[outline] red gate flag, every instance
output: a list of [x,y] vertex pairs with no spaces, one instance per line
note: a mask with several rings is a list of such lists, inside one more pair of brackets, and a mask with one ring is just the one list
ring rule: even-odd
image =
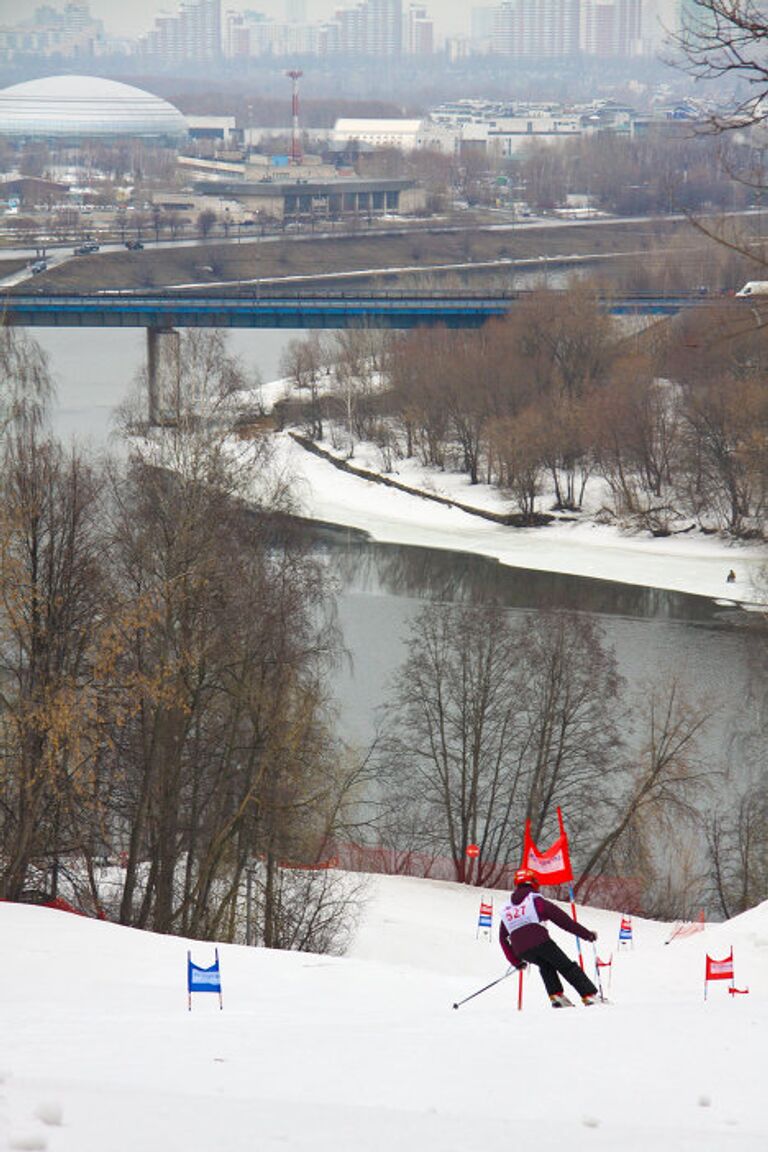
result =
[[715,960],[706,954],[706,981],[725,979],[733,980],[734,976],[733,953],[733,949],[724,960]]
[[603,960],[595,953],[595,963],[598,986],[600,986],[600,968],[609,968],[608,977],[609,989],[612,976],[612,952],[608,960]]
[[707,999],[708,982],[718,980],[726,980],[730,981],[729,993],[734,988],[734,969],[733,946],[731,948],[728,956],[720,960],[714,959],[706,954],[705,978],[704,999]]
[[557,811],[560,835],[553,845],[544,852],[540,852],[531,836],[530,819],[526,820],[522,867],[531,869],[536,875],[541,885],[558,885],[572,882],[573,874],[569,854],[568,842],[561,811],[558,806]]

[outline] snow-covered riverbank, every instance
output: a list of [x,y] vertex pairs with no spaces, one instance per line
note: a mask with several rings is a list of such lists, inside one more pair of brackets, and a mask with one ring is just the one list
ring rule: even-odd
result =
[[[544,528],[522,529],[498,525],[471,514],[389,488],[343,472],[294,443],[286,432],[275,436],[281,462],[294,474],[303,516],[363,530],[376,541],[414,545],[487,555],[507,565],[691,593],[729,602],[751,604],[768,600],[768,592],[760,589],[760,572],[768,562],[768,547],[735,542],[694,532],[656,539],[644,533],[632,534],[587,519],[561,520]],[[424,471],[411,461],[397,461],[397,480],[478,508],[509,512],[510,507],[496,488],[470,485],[465,475]],[[356,447],[353,464],[362,469],[382,472],[380,455],[374,448]],[[733,583],[726,580],[731,571],[736,575]]]

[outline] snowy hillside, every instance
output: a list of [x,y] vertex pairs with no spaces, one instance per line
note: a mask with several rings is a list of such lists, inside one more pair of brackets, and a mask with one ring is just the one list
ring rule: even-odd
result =
[[[475,939],[480,893],[457,885],[405,878],[373,877],[355,946],[345,959],[221,946],[224,1010],[215,995],[198,995],[187,1012],[185,942],[30,906],[0,904],[0,1149],[44,1149],[57,1152],[458,1152],[512,1147],[533,1151],[763,1152],[768,1146],[768,1110],[762,1094],[768,1022],[768,902],[731,922],[667,944],[670,925],[634,920],[634,949],[617,953],[618,914],[582,909],[578,917],[599,932],[599,956],[613,959],[609,1006],[552,1011],[535,970],[525,977],[523,1012],[517,1012],[517,974],[455,1011],[451,1004],[504,973],[507,965],[497,944]],[[720,959],[733,945],[737,984],[751,993],[730,997],[723,981],[711,985],[707,1004],[703,999],[705,951]],[[213,962],[213,947],[195,942],[192,959],[203,966]],[[575,940],[554,929],[552,934],[573,955]]]

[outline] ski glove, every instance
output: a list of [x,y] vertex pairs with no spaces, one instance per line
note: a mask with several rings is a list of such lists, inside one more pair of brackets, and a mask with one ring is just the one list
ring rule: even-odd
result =
[[597,939],[597,933],[593,931],[590,931],[588,938],[590,942],[595,942]]
[[526,969],[528,965],[526,961],[521,961],[515,966],[517,971],[522,971]]

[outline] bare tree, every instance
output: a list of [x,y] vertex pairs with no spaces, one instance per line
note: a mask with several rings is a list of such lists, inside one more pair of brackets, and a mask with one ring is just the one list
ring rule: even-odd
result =
[[597,292],[588,284],[578,284],[565,293],[545,290],[534,293],[530,300],[512,314],[509,323],[532,377],[542,393],[558,391],[571,397],[583,395],[588,389],[604,382],[616,353],[616,334],[613,321],[601,307]]
[[577,832],[590,824],[593,808],[604,789],[604,782],[618,762],[621,743],[618,728],[621,681],[614,653],[608,648],[601,626],[590,616],[559,611],[541,612],[519,629],[517,647],[518,705],[521,721],[521,755],[525,766],[527,795],[526,810],[535,840],[559,803],[568,810],[570,826]]
[[0,455],[0,485],[3,495],[0,507],[0,727],[2,750],[0,761],[0,839],[2,843],[0,887],[5,897],[18,900],[34,871],[55,891],[57,870],[63,856],[94,848],[99,793],[95,780],[110,696],[99,676],[99,640],[105,624],[106,588],[104,574],[100,484],[94,472],[76,453],[67,457],[55,443],[41,439],[35,425],[23,422],[7,434]]
[[645,883],[650,887],[654,874],[670,872],[670,861],[664,857],[681,841],[684,828],[698,825],[701,799],[713,774],[701,754],[698,742],[709,720],[709,712],[702,707],[694,707],[683,699],[676,681],[653,689],[639,711],[639,729],[642,741],[635,763],[627,769],[616,772],[612,789],[594,806],[595,832],[594,845],[580,869],[577,891],[587,890],[592,877],[606,872],[624,874],[633,867],[641,872]]
[[687,460],[680,479],[686,478],[689,505],[699,518],[712,521],[736,535],[753,534],[762,530],[768,508],[768,469],[764,452],[765,433],[768,426],[768,394],[761,376],[744,378],[730,371],[714,383],[686,387],[683,411],[686,428]]
[[197,214],[196,222],[199,235],[203,238],[207,238],[211,233],[217,221],[217,215],[212,209],[203,209]]
[[707,843],[712,866],[713,889],[718,908],[725,918],[730,918],[756,905],[765,899],[768,892],[768,785],[765,780],[758,780],[747,788],[738,799],[725,810],[711,815],[707,831]]
[[[382,753],[401,833],[405,832],[403,816],[410,822],[411,847],[451,857],[457,880],[491,884],[509,863],[518,861],[525,818],[530,817],[536,835],[560,802],[569,804],[569,815],[580,828],[605,787],[606,775],[619,744],[613,712],[618,683],[613,655],[606,650],[598,627],[587,619],[560,612],[515,621],[498,607],[430,605],[413,624],[406,657],[386,712]],[[478,868],[468,869],[466,849],[471,842],[481,847]]]
[[537,500],[541,493],[545,467],[545,450],[539,438],[542,426],[542,421],[536,408],[532,406],[516,418],[509,417],[495,421],[489,434],[490,450],[494,461],[497,483],[514,498],[525,523],[535,523]]
[[768,15],[763,4],[752,0],[694,0],[685,7],[683,29],[675,39],[675,45],[681,52],[687,68],[697,78],[707,80],[732,79],[732,91],[737,92],[739,86],[746,86],[747,94],[737,101],[735,107],[714,117],[713,125],[726,131],[762,122],[768,114],[764,101],[768,88],[768,62],[765,55],[765,45],[768,38]]
[[[731,81],[726,97],[720,99],[720,109],[709,116],[707,126],[720,140],[730,136],[730,155],[723,146],[724,166],[730,178],[761,202],[766,186],[766,153],[765,122],[768,115],[768,65],[764,48],[768,37],[768,14],[760,0],[692,0],[685,10],[682,32],[674,39],[679,65],[699,80],[717,82],[719,93],[723,91],[725,81]],[[717,225],[696,219],[696,226],[707,236],[764,267],[766,261],[762,237],[752,235],[744,225]]]
[[514,633],[504,614],[495,608],[429,605],[413,623],[407,654],[389,706],[387,735],[381,743],[396,809],[410,811],[418,821],[419,847],[450,855],[458,881],[467,879],[467,845],[475,842],[480,848],[478,883],[486,882],[516,852],[522,804],[522,769],[517,752]]
[[[242,881],[259,860],[266,868],[259,930],[267,945],[300,939],[287,923],[300,912],[289,904],[296,886],[280,887],[281,869],[314,863],[346,814],[346,779],[338,772],[323,675],[338,651],[325,574],[302,540],[280,520],[279,511],[290,506],[281,479],[269,482],[270,456],[265,442],[234,438],[238,373],[214,337],[199,337],[180,349],[173,421],[142,445],[127,474],[115,476],[112,550],[116,586],[128,601],[147,606],[148,625],[130,621],[120,638],[120,680],[129,686],[134,707],[112,736],[120,772],[113,800],[114,823],[125,843],[126,869],[120,904],[121,921],[167,931],[234,939],[241,933]],[[315,891],[331,903],[339,898],[321,884]]]
[[40,426],[53,392],[53,388],[46,356],[39,344],[22,330],[0,323],[0,446],[4,434],[13,423]]
[[325,358],[321,339],[317,333],[311,333],[306,339],[293,339],[288,342],[281,359],[281,370],[284,374],[298,390],[307,392],[309,397],[307,414],[308,432],[313,439],[323,440],[324,400],[321,388]]
[[664,532],[675,513],[675,492],[673,484],[682,454],[680,389],[668,382],[652,378],[649,364],[644,358],[628,357],[617,365],[611,386],[593,393],[587,403],[587,423],[598,470],[610,486],[615,511],[622,516],[636,518],[637,522],[659,533]]

